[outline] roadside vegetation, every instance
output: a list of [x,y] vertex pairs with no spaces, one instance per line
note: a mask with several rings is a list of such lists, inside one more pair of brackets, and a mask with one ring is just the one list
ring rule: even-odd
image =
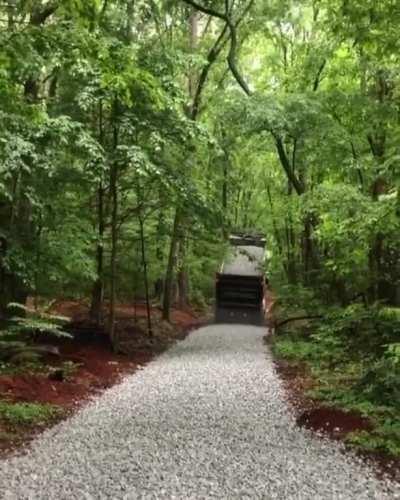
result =
[[43,425],[55,419],[55,417],[59,416],[61,412],[59,407],[53,405],[34,403],[8,403],[4,401],[0,401],[0,420],[4,421],[11,426],[24,425],[28,426],[31,425]]
[[[131,334],[136,351],[167,338],[177,310],[188,313],[206,311],[213,305],[214,275],[225,253],[227,236],[233,228],[252,229],[267,236],[267,274],[277,302],[275,352],[281,357],[306,364],[317,382],[313,396],[369,416],[374,422],[374,432],[351,436],[353,442],[399,455],[400,279],[400,134],[399,7],[392,0],[153,0],[3,0],[0,5],[0,376],[19,372],[47,371],[59,343],[67,342],[72,329],[52,305],[83,304],[80,327],[96,339],[103,335],[117,357]],[[122,309],[127,304],[129,319]]]
[[[311,379],[311,388],[305,391],[306,396],[320,402],[322,406],[338,408],[354,413],[366,418],[371,424],[371,429],[356,430],[346,436],[347,442],[363,449],[400,457],[400,343],[400,316],[398,308],[386,307],[379,305],[368,307],[362,304],[352,304],[346,307],[328,307],[322,303],[317,310],[314,301],[308,316],[312,317],[316,310],[320,311],[321,317],[290,322],[279,327],[272,344],[274,352],[278,359],[285,360],[298,371],[300,377],[304,376]],[[295,318],[296,314],[283,297],[279,301],[282,305],[280,314]],[[303,309],[301,313],[303,317],[307,317],[307,310]]]

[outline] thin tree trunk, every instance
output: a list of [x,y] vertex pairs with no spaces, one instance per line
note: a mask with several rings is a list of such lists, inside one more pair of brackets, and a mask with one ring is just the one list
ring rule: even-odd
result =
[[179,242],[179,248],[178,253],[181,260],[182,268],[178,272],[178,286],[179,296],[178,294],[179,308],[184,310],[189,304],[188,295],[189,297],[189,280],[185,265],[186,261],[186,251],[187,253],[186,243],[185,239],[182,237]]
[[[158,262],[163,262],[165,244],[164,227],[165,223],[163,210],[160,210],[158,218],[156,238],[156,258]],[[162,276],[158,276],[155,281],[154,286],[154,294],[157,300],[160,301],[162,300],[163,288],[163,280]],[[160,192],[160,198],[163,196]]]
[[[184,308],[189,304],[188,289],[188,284],[189,280],[186,259],[185,234],[184,227],[179,230],[180,238],[177,246],[178,258],[180,265],[178,272],[177,281],[178,297],[179,307]],[[189,21],[190,26],[189,35],[189,45],[191,50],[194,52],[198,44],[199,28],[198,24],[199,16],[197,11],[193,8]],[[188,111],[188,116],[196,119],[194,108],[194,104],[196,95],[197,79],[195,68],[190,68],[188,82],[188,91],[191,101],[191,105]],[[182,218],[182,226],[185,222]]]
[[96,250],[96,257],[97,277],[92,290],[92,298],[90,312],[90,317],[97,325],[101,325],[102,309],[104,294],[104,279],[103,275],[104,259],[104,253],[103,244],[105,228],[104,211],[104,191],[101,181],[98,190],[98,202],[97,206],[98,210],[98,239],[99,239]]
[[144,282],[145,288],[145,296],[146,302],[147,318],[148,334],[151,338],[153,336],[151,316],[151,309],[150,304],[149,289],[147,268],[147,264],[145,247],[145,243],[144,226],[142,214],[139,209],[139,217],[138,215],[139,220],[140,232],[141,248],[143,271]]
[[[275,239],[277,243],[278,251],[280,256],[283,257],[283,247],[281,237],[277,226],[276,219],[274,212],[274,207],[271,193],[270,188],[271,187],[267,186],[267,193],[271,212],[271,216],[272,220],[274,235],[275,235]],[[283,259],[281,259],[281,260],[283,264]]]
[[[195,121],[200,110],[201,97],[211,68],[214,64],[225,45],[225,34],[229,27],[231,44],[228,59],[232,71],[237,78],[237,70],[235,65],[236,37],[236,30],[244,15],[235,24],[228,18],[224,16],[225,26],[208,55],[208,59],[202,70],[198,79],[193,71],[189,71],[189,92],[192,102],[188,110],[188,117]],[[177,206],[175,214],[173,234],[171,240],[164,287],[163,308],[163,318],[169,320],[171,301],[171,294],[173,286],[174,269],[180,234],[179,225],[184,221],[181,212],[181,208]],[[192,49],[196,47],[198,39],[198,15],[196,10],[203,10],[194,2],[185,0],[185,2],[191,5],[194,9],[190,18],[190,45]],[[243,13],[247,13],[253,4],[253,0],[251,0]],[[205,12],[213,16],[214,12]]]
[[288,280],[290,284],[297,284],[297,271],[295,259],[293,252],[293,240],[294,238],[292,226],[291,219],[292,218],[288,217],[285,222],[286,237],[287,255],[287,262]]
[[225,218],[227,214],[228,200],[228,168],[227,161],[224,162],[223,171],[223,175],[222,196],[222,205],[224,213]]
[[167,266],[166,275],[164,284],[163,305],[162,318],[167,321],[170,321],[170,316],[171,300],[173,284],[175,263],[176,263],[176,256],[178,245],[180,233],[181,215],[181,208],[177,206],[175,214],[174,221]]
[[43,227],[41,223],[40,223],[37,230],[36,239],[36,249],[35,264],[34,287],[34,308],[36,312],[38,309],[39,287],[39,276],[40,270],[39,270],[41,259],[41,239]]
[[309,273],[317,269],[316,257],[314,250],[314,243],[312,237],[313,229],[313,225],[310,216],[306,215],[304,222],[303,240],[302,242],[304,278],[304,282],[309,285],[312,281],[312,278]]
[[[386,284],[383,278],[382,265],[382,256],[384,252],[384,239],[381,233],[375,235],[369,254],[369,263],[371,279],[371,284],[369,292],[369,297],[371,301],[381,300],[386,300]],[[379,200],[379,196],[386,191],[386,185],[379,171],[385,160],[385,146],[386,138],[384,134],[373,137],[368,135],[368,140],[370,144],[372,154],[377,166],[377,175],[371,187],[371,192],[372,200],[376,202]]]
[[[102,308],[104,296],[104,278],[103,274],[104,262],[104,252],[103,248],[105,227],[105,221],[104,198],[105,193],[102,180],[100,180],[97,193],[98,232],[98,241],[96,251],[96,257],[97,277],[92,290],[92,298],[90,312],[90,317],[97,325],[101,325],[102,315]],[[103,104],[100,100],[99,107],[99,140],[101,145],[104,145],[103,109]]]
[[[116,333],[115,322],[116,289],[117,261],[118,228],[118,189],[117,185],[118,181],[118,168],[116,163],[112,160],[110,174],[110,193],[112,209],[111,212],[111,248],[110,271],[110,293],[109,316],[109,323],[108,327],[109,335],[114,350],[118,351],[118,341]],[[113,149],[117,149],[118,139],[118,130],[114,124],[113,139]],[[114,120],[116,116],[116,113],[114,113]]]
[[228,239],[230,222],[228,214],[228,158],[223,162],[223,173],[222,196],[223,220],[222,236],[225,240]]

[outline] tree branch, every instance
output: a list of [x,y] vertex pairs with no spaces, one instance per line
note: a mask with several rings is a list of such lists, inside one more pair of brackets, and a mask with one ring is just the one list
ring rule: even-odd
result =
[[225,21],[226,21],[226,15],[208,7],[205,7],[199,4],[193,0],[181,0],[186,4],[190,5],[199,11],[213,17],[216,17]]
[[317,91],[322,80],[321,75],[322,77],[322,73],[327,63],[326,58],[322,63],[318,70],[318,71],[313,84],[313,91],[315,92]]
[[104,0],[99,16],[99,19],[100,23],[101,23],[106,13],[108,6],[108,4],[109,0]]
[[[236,60],[237,40],[237,35],[235,26],[229,18],[227,18],[227,23],[230,29],[231,41],[230,49],[228,57],[228,64],[231,71],[233,75],[237,82],[246,94],[249,96],[251,95],[251,91],[249,87],[237,68]],[[251,0],[250,5],[253,5],[253,0]]]
[[314,315],[316,316],[302,316],[290,318],[277,323],[276,322],[274,326],[276,330],[281,327],[290,322],[304,320],[310,319],[311,320],[319,319],[323,319],[323,316],[319,315]]
[[[210,16],[219,18],[225,22],[229,29],[230,33],[230,39],[231,41],[229,53],[227,59],[228,65],[232,74],[239,85],[248,96],[250,96],[251,92],[246,82],[238,70],[236,62],[237,38],[236,28],[235,24],[231,19],[228,10],[225,14],[218,11],[199,4],[193,0],[182,0],[182,1],[200,11]],[[254,4],[254,0],[250,0],[250,1],[246,9],[246,13]],[[226,2],[227,7],[229,10],[229,2]]]
[[293,170],[284,147],[284,145],[281,137],[273,133],[274,138],[280,161],[289,181],[294,188],[297,194],[299,195],[303,194],[305,190],[302,182],[298,179]]
[[195,121],[197,117],[200,110],[201,97],[205,84],[207,80],[210,69],[225,45],[227,40],[223,41],[223,40],[228,28],[226,23],[225,26],[220,35],[211,49],[208,55],[206,64],[203,68],[200,75],[197,85],[193,101],[191,113],[191,119]]
[[43,24],[49,17],[55,13],[59,6],[58,2],[54,2],[46,6],[41,10],[39,10],[32,12],[30,21],[32,25],[37,26],[39,26]]

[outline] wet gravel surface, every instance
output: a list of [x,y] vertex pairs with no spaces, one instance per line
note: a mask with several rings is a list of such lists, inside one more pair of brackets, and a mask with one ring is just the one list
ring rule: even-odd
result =
[[306,430],[297,427],[284,398],[283,388],[274,370],[270,353],[262,341],[265,330],[258,327],[238,325],[214,325],[194,332],[186,339],[79,411],[75,416],[46,432],[35,441],[27,454],[0,462],[0,499],[113,499],[160,498],[199,499],[216,498],[233,499],[254,498],[277,499],[400,499],[400,486],[377,480],[371,470],[355,457],[342,453],[340,444],[320,439]]

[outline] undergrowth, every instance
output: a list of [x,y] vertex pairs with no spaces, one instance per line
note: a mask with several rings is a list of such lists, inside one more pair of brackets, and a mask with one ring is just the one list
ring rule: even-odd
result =
[[[400,456],[400,314],[398,309],[384,307],[379,304],[369,307],[359,304],[353,304],[345,308],[320,309],[321,319],[307,323],[302,322],[299,327],[295,322],[286,324],[284,329],[278,330],[273,342],[273,349],[277,357],[284,359],[295,364],[306,366],[315,383],[313,389],[308,391],[308,395],[329,405],[349,411],[355,411],[368,418],[373,425],[373,430],[351,433],[347,438],[350,443],[367,450],[382,451],[394,456]],[[289,309],[284,308],[280,311],[289,316]]]
[[17,372],[19,366],[28,366],[33,369],[29,371],[40,371],[41,361],[49,354],[58,355],[58,349],[54,346],[47,343],[52,340],[60,338],[71,338],[71,334],[65,331],[65,326],[70,322],[68,318],[46,314],[42,312],[32,310],[20,304],[12,303],[8,305],[11,312],[20,314],[10,318],[4,328],[0,330],[0,373],[9,371],[10,368],[15,367]]
[[0,401],[0,419],[1,419],[12,425],[36,425],[45,424],[53,420],[60,415],[62,411],[60,407],[48,404],[32,403],[13,403],[4,401]]

